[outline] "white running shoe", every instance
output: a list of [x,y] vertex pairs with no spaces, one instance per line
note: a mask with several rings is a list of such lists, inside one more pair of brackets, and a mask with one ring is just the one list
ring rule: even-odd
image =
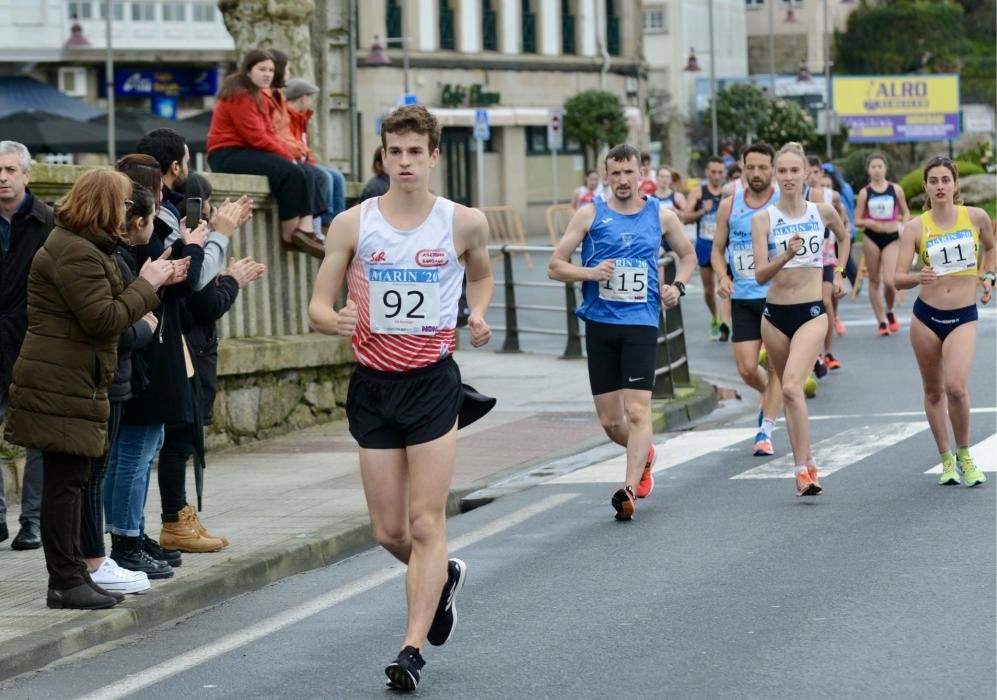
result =
[[124,594],[138,594],[150,590],[150,582],[145,572],[133,571],[119,567],[113,559],[107,557],[98,569],[90,574],[92,582],[109,592]]

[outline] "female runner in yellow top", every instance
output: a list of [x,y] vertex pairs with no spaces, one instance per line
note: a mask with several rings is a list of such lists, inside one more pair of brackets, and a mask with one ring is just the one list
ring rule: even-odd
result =
[[[943,469],[939,484],[960,484],[959,468],[966,486],[975,486],[987,480],[969,455],[970,413],[968,377],[975,350],[978,322],[975,296],[979,273],[983,271],[983,292],[979,302],[988,304],[994,287],[997,252],[992,224],[987,214],[981,208],[961,206],[957,168],[948,158],[937,157],[928,161],[923,170],[924,187],[926,194],[925,213],[908,224],[903,230],[895,280],[898,290],[921,286],[914,307],[910,335],[923,383],[925,412],[940,454]],[[952,424],[957,450],[954,459],[950,449],[948,422]],[[915,252],[923,265],[918,272],[910,272]]]

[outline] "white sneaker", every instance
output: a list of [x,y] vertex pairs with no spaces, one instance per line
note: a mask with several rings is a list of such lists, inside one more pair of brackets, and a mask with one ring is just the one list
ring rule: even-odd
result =
[[92,582],[109,592],[124,594],[136,594],[150,590],[150,584],[146,573],[124,569],[118,566],[113,559],[107,557],[98,569],[90,574]]

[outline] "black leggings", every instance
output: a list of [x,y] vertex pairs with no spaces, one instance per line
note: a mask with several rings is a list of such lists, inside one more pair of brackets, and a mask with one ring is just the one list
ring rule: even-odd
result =
[[82,556],[87,559],[94,559],[106,556],[104,537],[103,494],[103,485],[109,453],[116,441],[119,431],[123,407],[123,403],[111,402],[108,423],[108,450],[100,457],[93,460],[89,480],[82,491],[80,543]]
[[159,454],[158,469],[158,483],[161,497],[162,515],[167,516],[175,516],[187,503],[185,487],[186,481],[186,465],[194,450],[193,433],[194,425],[180,425],[178,426],[166,426],[165,431],[164,442]]
[[280,221],[284,221],[312,214],[312,188],[304,168],[299,164],[271,152],[231,147],[215,149],[208,154],[207,159],[212,170],[221,173],[250,174],[267,176],[270,189],[277,201]]

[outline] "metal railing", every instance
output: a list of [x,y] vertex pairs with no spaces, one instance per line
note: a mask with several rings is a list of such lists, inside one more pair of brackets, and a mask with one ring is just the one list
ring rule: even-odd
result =
[[[504,311],[504,325],[491,327],[493,331],[505,333],[501,352],[521,353],[520,334],[564,336],[566,341],[562,359],[583,358],[582,345],[583,334],[577,314],[577,286],[575,282],[537,281],[515,281],[513,255],[520,253],[537,253],[549,256],[553,251],[552,246],[506,245],[492,245],[487,248],[493,256],[502,255],[503,276],[494,283],[503,290],[503,302],[491,306]],[[674,396],[675,385],[690,385],[690,378],[681,309],[680,305],[659,314],[659,320],[656,355],[655,385],[652,394],[653,398],[668,398]],[[563,290],[564,304],[518,304],[516,298],[516,287]],[[519,322],[519,311],[529,311],[562,314],[564,319],[564,328],[523,326]],[[663,266],[663,284],[669,284],[675,280],[676,269],[674,260],[670,255],[659,259],[659,266]]]

